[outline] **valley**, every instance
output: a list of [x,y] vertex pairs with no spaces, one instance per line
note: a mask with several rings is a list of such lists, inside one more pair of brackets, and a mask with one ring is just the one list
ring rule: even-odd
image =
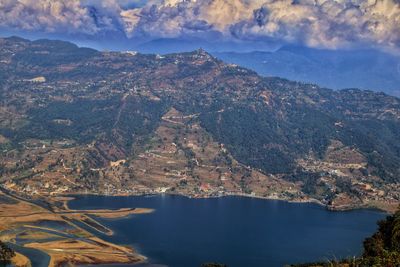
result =
[[381,93],[351,89],[337,91],[321,88],[316,85],[259,76],[253,71],[220,61],[201,49],[188,53],[164,55],[146,55],[133,52],[101,52],[64,42],[46,40],[30,41],[16,37],[0,39],[0,197],[0,239],[13,245],[18,253],[14,261],[19,266],[30,265],[26,250],[39,255],[43,265],[118,263],[144,262],[146,258],[131,248],[102,240],[101,236],[112,236],[114,231],[99,221],[106,219],[132,218],[136,220],[153,210],[146,207],[94,210],[74,210],[67,207],[72,195],[136,196],[155,195],[186,196],[190,198],[211,198],[233,196],[316,203],[332,210],[374,208],[393,213],[400,203],[400,123],[400,99]]

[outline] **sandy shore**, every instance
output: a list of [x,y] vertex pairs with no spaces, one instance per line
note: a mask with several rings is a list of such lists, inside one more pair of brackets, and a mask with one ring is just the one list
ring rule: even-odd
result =
[[[208,194],[200,195],[189,195],[181,193],[171,193],[167,192],[165,193],[137,194],[130,195],[128,194],[118,194],[106,195],[111,197],[122,196],[127,197],[131,196],[166,195],[173,195],[191,198],[207,199],[208,198],[217,198],[230,196],[254,198],[259,199],[272,200],[283,201],[291,203],[311,203],[319,205],[329,210],[334,211],[345,211],[361,209],[374,209],[382,211],[387,213],[392,214],[398,210],[400,202],[386,202],[370,200],[359,204],[350,203],[345,205],[328,205],[320,201],[320,200],[308,197],[306,198],[282,198],[274,196],[261,196],[249,194],[239,193],[228,193],[221,195],[206,195]],[[72,200],[76,197],[84,195],[105,196],[101,194],[89,193],[77,194],[68,194],[68,202]]]
[[12,259],[12,264],[16,267],[31,267],[31,263],[29,259],[25,256],[21,254],[16,252],[15,258],[14,256]]
[[[51,256],[49,266],[61,266],[66,263],[77,264],[117,264],[136,263],[144,261],[146,258],[138,253],[132,248],[114,244],[105,241],[79,226],[77,222],[81,223],[94,230],[106,234],[112,234],[112,231],[105,226],[96,221],[95,217],[110,218],[120,218],[135,214],[139,214],[152,212],[152,209],[143,209],[139,208],[131,209],[107,210],[108,209],[96,210],[85,210],[81,211],[66,209],[57,209],[57,211],[50,210],[29,201],[25,201],[18,197],[18,198],[0,193],[4,197],[12,199],[9,203],[0,203],[0,238],[5,241],[17,244],[24,247],[37,249]],[[13,261],[16,266],[30,266],[30,262],[28,258],[18,252]],[[24,244],[18,244],[17,240],[24,240]],[[63,201],[67,201],[71,199],[64,198]]]

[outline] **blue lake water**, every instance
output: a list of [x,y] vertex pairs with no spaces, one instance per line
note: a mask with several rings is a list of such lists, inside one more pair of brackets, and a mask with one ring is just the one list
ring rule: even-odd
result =
[[49,264],[50,260],[50,256],[47,254],[39,250],[31,248],[24,247],[10,243],[6,244],[14,250],[24,255],[30,259],[32,266],[33,267],[47,267]]
[[288,264],[331,259],[359,255],[362,250],[362,240],[377,230],[376,222],[386,216],[383,212],[371,210],[358,210],[343,212],[333,212],[315,204],[305,204],[241,197],[228,197],[208,199],[192,199],[179,196],[159,195],[160,196],[125,197],[81,196],[70,202],[71,209],[90,209],[134,207],[143,207],[156,209],[154,213],[137,215],[121,219],[104,219],[98,220],[116,232],[114,236],[103,238],[116,243],[131,245],[142,254],[148,257],[151,266],[190,267],[197,267],[206,262],[218,262],[226,264],[230,267],[258,267],[263,266],[276,267]]

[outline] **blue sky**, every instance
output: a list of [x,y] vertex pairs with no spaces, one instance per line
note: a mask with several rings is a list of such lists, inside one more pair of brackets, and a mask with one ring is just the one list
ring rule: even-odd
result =
[[133,46],[153,40],[166,39],[183,40],[187,42],[208,43],[217,48],[228,49],[247,49],[268,50],[284,44],[291,44],[325,49],[372,48],[398,53],[400,46],[400,0],[0,0],[0,34],[5,35],[17,34],[33,38],[45,37],[67,39],[92,46],[121,48]]

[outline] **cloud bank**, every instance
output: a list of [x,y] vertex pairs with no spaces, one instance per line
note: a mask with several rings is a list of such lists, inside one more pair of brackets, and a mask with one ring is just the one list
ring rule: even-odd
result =
[[322,48],[371,47],[396,50],[400,50],[400,0],[146,0],[0,0],[0,27],[6,29],[63,34],[74,36],[92,36],[90,37],[117,35],[133,41],[140,39],[193,37],[206,39],[245,42],[252,42],[256,41],[290,43]]

